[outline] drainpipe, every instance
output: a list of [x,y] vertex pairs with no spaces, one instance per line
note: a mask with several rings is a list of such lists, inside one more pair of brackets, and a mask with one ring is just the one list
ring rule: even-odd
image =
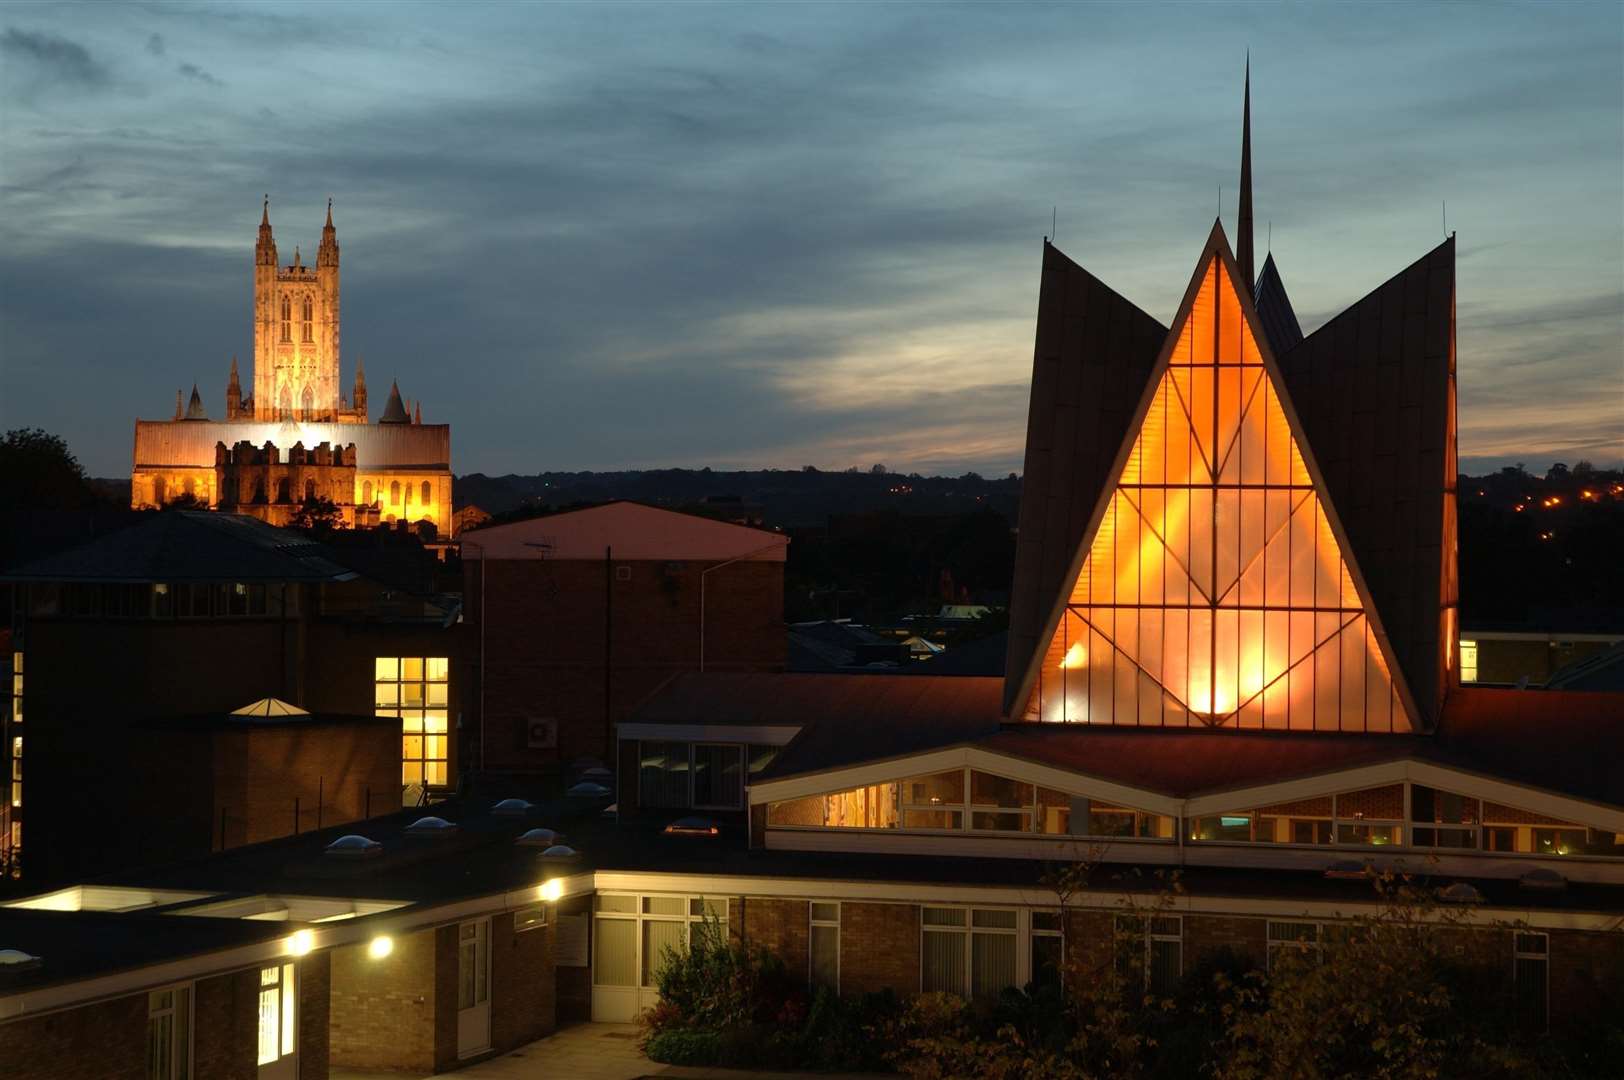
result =
[[748,560],[764,552],[783,546],[783,540],[775,540],[774,542],[744,554],[707,568],[701,571],[701,586],[699,624],[699,671],[704,672],[706,661],[705,638],[706,626],[705,622],[706,610],[706,577],[712,572],[742,561]]

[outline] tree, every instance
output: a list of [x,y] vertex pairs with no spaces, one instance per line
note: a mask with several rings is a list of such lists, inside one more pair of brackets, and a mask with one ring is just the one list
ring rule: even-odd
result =
[[95,502],[95,495],[89,486],[83,469],[62,438],[37,428],[20,428],[7,431],[0,439],[0,505],[8,509],[81,509]]
[[1562,462],[1556,462],[1551,465],[1546,475],[1546,480],[1553,482],[1566,482],[1570,477],[1568,466]]
[[331,499],[313,495],[306,498],[293,513],[288,522],[289,527],[304,531],[325,532],[341,526],[342,518],[336,505]]
[[869,470],[871,475],[882,476],[888,475],[889,471],[885,464],[875,463]]
[[166,501],[160,509],[166,511],[190,511],[209,510],[208,504],[192,492],[184,492]]

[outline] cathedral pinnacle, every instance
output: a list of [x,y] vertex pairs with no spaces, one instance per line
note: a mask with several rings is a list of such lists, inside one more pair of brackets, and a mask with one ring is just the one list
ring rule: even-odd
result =
[[329,196],[326,222],[323,228],[317,259],[317,267],[337,267],[339,259],[339,249],[336,240],[336,232],[332,219],[332,200]]
[[268,194],[266,194],[262,208],[262,219],[258,232],[258,237],[256,245],[256,264],[263,266],[275,266],[277,262],[276,248],[272,228],[268,218]]
[[1236,260],[1243,284],[1249,293],[1253,293],[1255,280],[1254,271],[1252,188],[1250,144],[1249,52],[1246,63],[1245,85],[1243,103],[1243,136],[1237,228]]

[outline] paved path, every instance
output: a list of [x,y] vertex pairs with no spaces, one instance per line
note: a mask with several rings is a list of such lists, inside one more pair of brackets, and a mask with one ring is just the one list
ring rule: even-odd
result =
[[[646,1077],[667,1080],[860,1080],[829,1074],[765,1072],[724,1069],[665,1066],[650,1061],[638,1050],[638,1027],[634,1024],[583,1023],[565,1027],[553,1035],[487,1061],[447,1074],[459,1080],[641,1080]],[[329,1073],[331,1080],[405,1080],[402,1074],[362,1072],[335,1069]]]

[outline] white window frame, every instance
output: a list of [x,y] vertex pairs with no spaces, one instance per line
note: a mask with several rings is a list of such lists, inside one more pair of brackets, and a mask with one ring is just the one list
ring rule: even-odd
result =
[[[687,760],[685,805],[679,808],[657,807],[652,809],[734,810],[746,809],[747,789],[749,782],[749,744],[723,740],[661,739],[635,739],[637,763],[637,798],[639,807],[645,805],[642,783],[644,745],[650,744],[683,745]],[[729,748],[737,752],[740,774],[738,802],[733,804],[700,803],[696,802],[696,748],[700,746]]]
[[[919,907],[919,988],[924,993],[925,959],[925,937],[926,933],[960,934],[964,942],[964,986],[955,992],[966,1001],[973,1000],[973,988],[975,983],[973,938],[976,933],[1012,937],[1016,940],[1014,985],[1018,988],[1030,980],[1030,973],[1022,970],[1030,966],[1030,923],[1022,909],[990,905],[926,904]],[[926,910],[955,910],[964,912],[963,926],[926,925],[925,914]],[[975,927],[976,912],[992,912],[1014,914],[1016,924],[1012,927]]]
[[[458,924],[458,1011],[475,1008],[488,1002],[491,996],[493,969],[490,927],[490,919],[478,919]],[[484,962],[484,978],[474,986],[474,1000],[468,1005],[463,1005],[461,997],[463,947],[470,944],[474,947],[473,962],[477,974],[482,953]],[[465,931],[472,932],[465,937]]]
[[[705,922],[704,904],[716,905],[718,919],[724,932],[728,932],[731,900],[725,896],[695,894],[633,893],[615,891],[601,891],[595,894],[591,915],[594,944],[591,953],[591,984],[595,989],[644,991],[653,989],[642,984],[644,966],[643,960],[644,921],[681,922],[686,924],[685,942],[691,946],[694,926]],[[634,922],[634,982],[629,986],[599,983],[596,950],[597,923],[600,919]],[[652,898],[665,899],[680,898],[684,904],[684,915],[649,914],[647,901]],[[598,902],[606,898],[631,898],[633,910],[629,912],[604,912],[599,909]]]
[[[1177,976],[1181,980],[1185,973],[1185,957],[1182,915],[1153,912],[1136,913],[1126,912],[1117,914],[1113,923],[1113,930],[1118,936],[1123,932],[1125,922],[1129,934],[1141,934],[1143,938],[1141,946],[1143,990],[1150,992],[1154,962],[1153,942],[1172,943],[1178,945],[1178,959]],[[1157,920],[1171,920],[1179,927],[1176,934],[1156,931]],[[1131,925],[1134,920],[1143,924],[1136,929]]]
[[[1541,963],[1543,972],[1541,990],[1543,1023],[1537,1030],[1542,1033],[1549,1029],[1550,1017],[1550,935],[1546,932],[1513,929],[1511,966],[1513,983],[1518,982],[1518,960],[1536,960]],[[1523,948],[1526,938],[1538,938],[1544,947],[1538,951]]]
[[[1266,972],[1273,972],[1275,953],[1280,949],[1298,950],[1311,955],[1318,961],[1323,961],[1326,933],[1324,921],[1308,919],[1271,919],[1266,921]],[[1275,926],[1313,926],[1313,939],[1282,938],[1277,940],[1275,935]]]
[[549,908],[552,906],[543,900],[513,909],[513,928],[515,933],[522,933],[545,928],[551,922]]
[[[148,1023],[165,1016],[173,1018],[170,1028],[171,1037],[168,1075],[146,1074],[149,1080],[176,1080],[193,1077],[195,1006],[195,983],[183,982],[153,989],[148,995]],[[154,1009],[153,996],[167,992],[171,995],[169,1007]],[[178,1022],[184,1008],[184,1040],[176,1038]],[[175,999],[181,994],[185,995],[185,1006],[177,1006]]]
[[[832,929],[835,934],[835,975],[831,990],[838,995],[840,991],[842,904],[839,900],[826,901],[810,900],[808,904],[808,986],[814,989],[819,985],[815,978],[813,939],[815,928]],[[836,910],[833,920],[818,918],[816,913],[819,906],[831,906]]]
[[1459,674],[1461,683],[1476,683],[1478,679],[1478,652],[1479,644],[1476,639],[1460,638],[1458,652],[1460,661]]
[[[1034,952],[1038,939],[1051,939],[1058,940],[1060,944],[1060,961],[1063,966],[1066,959],[1066,909],[1041,908],[1028,911],[1026,921],[1029,931],[1029,938],[1025,952],[1028,966],[1025,983],[1029,984],[1037,978]],[[1038,928],[1035,923],[1035,917],[1041,915],[1055,915],[1059,922],[1059,929],[1055,930]],[[1063,970],[1059,973],[1062,988],[1065,982]]]
[[[256,1058],[259,1066],[269,1065],[296,1055],[299,1049],[298,1028],[298,991],[299,981],[296,962],[286,961],[260,968],[256,1004],[265,993],[274,987],[277,993],[277,1016],[278,1020],[277,1055],[269,1059],[261,1057],[256,1049]],[[264,1021],[263,1014],[258,1014],[256,1048],[263,1039],[264,1033],[259,1027]],[[266,974],[275,972],[273,982],[266,983]]]

